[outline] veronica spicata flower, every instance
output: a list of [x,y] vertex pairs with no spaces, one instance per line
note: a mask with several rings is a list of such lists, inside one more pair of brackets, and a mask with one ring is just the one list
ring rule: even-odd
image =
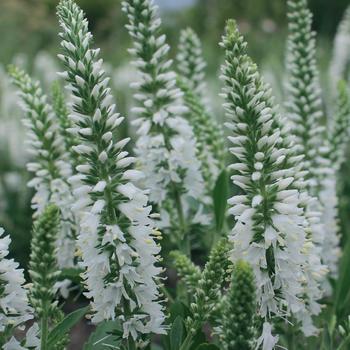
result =
[[197,142],[197,156],[201,163],[201,168],[208,194],[211,195],[214,186],[218,176],[225,164],[224,139],[223,131],[220,125],[214,118],[209,111],[205,97],[205,93],[206,87],[204,70],[206,65],[203,57],[201,43],[196,33],[190,28],[181,31],[178,49],[177,60],[177,67],[179,74],[178,81],[178,85],[183,94],[183,101],[188,110],[185,116],[191,125]]
[[[321,181],[322,186],[320,192],[320,199],[323,205],[323,220],[327,234],[326,235],[323,243],[321,256],[322,256],[330,271],[330,275],[335,279],[338,274],[338,263],[341,252],[340,247],[339,227],[338,222],[339,221],[337,189],[337,181],[341,166],[345,159],[345,155],[350,129],[350,102],[349,91],[344,81],[340,81],[338,85],[337,107],[334,113],[335,117],[330,122],[330,126],[327,139],[323,148],[324,163],[328,165],[327,170]],[[325,284],[328,294],[330,294],[330,285]]]
[[33,80],[23,71],[15,67],[10,67],[10,73],[16,86],[20,89],[20,95],[26,115],[24,122],[27,128],[27,134],[30,151],[33,157],[33,161],[27,164],[28,170],[34,173],[34,178],[29,182],[29,186],[35,188],[36,192],[32,201],[32,206],[35,211],[34,217],[38,217],[49,203],[54,203],[60,208],[62,216],[62,222],[61,229],[56,241],[59,252],[57,255],[58,261],[60,267],[70,267],[74,266],[74,257],[75,243],[74,239],[75,231],[75,219],[72,214],[70,209],[73,199],[67,179],[71,174],[72,169],[67,156],[63,148],[64,142],[59,133],[59,125],[56,120],[51,105],[47,102],[47,98],[40,87],[39,82]]
[[[342,115],[343,122],[336,126],[337,130],[327,136],[325,129],[322,124],[324,118],[318,72],[316,65],[316,47],[315,34],[312,30],[312,15],[307,6],[307,0],[290,0],[288,4],[289,31],[288,50],[288,67],[289,79],[287,88],[289,99],[287,106],[290,113],[293,134],[295,135],[300,154],[303,154],[302,169],[308,172],[305,174],[308,192],[319,199],[319,205],[316,201],[311,207],[311,210],[317,210],[322,212],[322,220],[323,228],[313,233],[313,239],[317,246],[318,253],[322,260],[328,267],[334,276],[339,255],[339,241],[337,223],[336,167],[338,167],[336,159],[343,151],[340,145],[349,130],[345,127],[337,136],[340,127],[345,126],[344,110],[336,115]],[[326,280],[324,284],[328,293],[329,291]],[[330,124],[335,125],[331,120]]]
[[199,97],[202,103],[206,101],[204,100],[206,87],[205,80],[205,73],[204,71],[206,64],[203,58],[201,42],[197,35],[190,27],[184,30],[181,30],[178,48],[178,53],[176,57],[177,61],[177,67],[180,75],[186,84],[193,93]]
[[314,243],[306,237],[313,219],[311,213],[305,213],[305,201],[310,200],[300,189],[304,187],[303,172],[297,167],[302,157],[296,154],[295,148],[289,136],[288,125],[276,111],[269,87],[261,80],[256,66],[246,54],[246,44],[233,21],[229,21],[221,45],[225,49],[226,57],[225,63],[222,67],[222,78],[226,84],[223,90],[226,113],[230,121],[227,125],[231,134],[229,140],[233,145],[230,149],[235,161],[230,167],[235,173],[232,177],[233,183],[241,189],[241,194],[233,196],[229,201],[231,208],[228,212],[235,217],[235,224],[230,236],[234,244],[231,258],[235,261],[240,259],[249,261],[254,271],[257,287],[257,299],[259,306],[259,314],[266,322],[261,343],[274,344],[277,340],[270,334],[271,326],[271,318],[275,315],[283,317],[293,314],[302,322],[305,333],[314,332],[310,316],[319,313],[320,308],[316,300],[321,297],[318,282],[314,275],[323,273],[323,268],[313,250]]
[[319,78],[316,63],[316,47],[315,32],[311,31],[312,19],[312,15],[307,6],[307,0],[290,0],[288,3],[288,18],[289,32],[287,50],[287,71],[288,75],[287,90],[288,100],[286,104],[295,140],[299,153],[304,155],[303,163],[304,169],[308,170],[306,177],[309,193],[316,197],[318,193],[320,167],[322,166],[320,158],[320,152],[325,133],[325,129],[322,125],[322,120],[324,116],[322,109],[321,89],[319,83]]
[[24,280],[23,270],[18,268],[19,265],[12,259],[7,258],[11,241],[10,237],[4,234],[4,230],[0,227],[0,346],[2,350],[10,347],[9,343],[20,343],[13,337],[13,333],[17,326],[24,326],[25,322],[33,317],[33,311],[29,305],[28,300],[27,293],[24,288],[25,278]]
[[101,68],[103,60],[98,58],[99,49],[91,49],[92,34],[88,31],[88,23],[82,10],[71,0],[62,0],[58,7],[63,53],[59,56],[66,68],[66,72],[62,73],[73,96],[73,112],[70,117],[74,124],[75,132],[80,144],[75,147],[75,152],[79,153],[82,163],[77,166],[78,174],[71,178],[77,199],[73,209],[80,214],[80,233],[78,237],[78,244],[82,258],[81,265],[86,271],[82,274],[87,291],[86,296],[90,299],[93,313],[92,321],[96,323],[106,320],[121,320],[124,332],[123,337],[129,341],[139,339],[150,333],[164,333],[164,320],[163,307],[159,300],[160,294],[158,290],[157,281],[161,268],[155,266],[161,248],[154,240],[160,233],[153,228],[151,208],[148,204],[147,191],[141,190],[133,184],[144,177],[143,173],[130,167],[135,160],[123,149],[130,139],[116,140],[116,132],[123,119],[116,110],[108,85],[109,79]]
[[150,189],[150,200],[166,212],[166,201],[175,200],[169,206],[177,209],[169,215],[177,215],[175,221],[184,231],[187,201],[190,197],[202,203],[205,199],[204,192],[204,182],[200,169],[201,165],[196,156],[196,141],[191,126],[182,116],[187,110],[180,100],[182,94],[176,85],[176,75],[171,68],[172,61],[168,59],[169,46],[165,42],[165,35],[160,34],[161,21],[157,14],[157,9],[152,0],[129,0],[123,2],[123,10],[127,15],[129,22],[127,28],[134,42],[134,47],[128,51],[135,57],[134,64],[139,70],[139,81],[131,85],[137,90],[134,98],[139,101],[140,106],[132,109],[138,116],[136,123],[139,137],[136,146],[136,151],[140,165],[145,174],[144,187]]

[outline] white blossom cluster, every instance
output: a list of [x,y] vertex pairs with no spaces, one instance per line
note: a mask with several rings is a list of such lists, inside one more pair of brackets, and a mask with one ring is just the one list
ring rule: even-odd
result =
[[[324,166],[326,170],[321,181],[320,200],[323,205],[323,220],[326,234],[324,240],[321,253],[330,271],[330,276],[334,278],[338,277],[338,264],[341,253],[338,221],[339,221],[337,189],[337,185],[340,169],[345,159],[346,149],[350,131],[350,99],[349,90],[343,81],[338,84],[337,108],[334,112],[334,117],[330,125],[327,139],[322,149]],[[325,283],[327,289],[327,294],[331,293],[329,284]]]
[[26,117],[22,120],[27,128],[27,134],[29,151],[34,160],[27,164],[27,169],[35,175],[28,185],[36,190],[32,200],[32,206],[35,211],[34,216],[36,217],[41,214],[48,203],[54,203],[61,209],[62,219],[62,229],[59,233],[57,240],[57,247],[59,251],[57,255],[58,262],[60,267],[70,267],[74,266],[74,251],[75,247],[74,238],[74,232],[75,228],[74,219],[70,209],[73,199],[67,179],[71,174],[72,170],[63,147],[64,143],[60,135],[58,123],[50,105],[47,101],[47,97],[43,92],[38,81],[33,81],[27,74],[15,67],[11,67],[10,73],[16,86],[20,89],[19,94],[21,98],[23,110],[26,112]]
[[82,276],[87,290],[86,295],[91,301],[93,315],[91,320],[96,323],[106,320],[121,320],[124,332],[123,337],[140,340],[143,334],[154,333],[164,333],[164,315],[157,283],[162,268],[156,266],[160,247],[154,240],[161,234],[154,229],[150,205],[148,205],[148,191],[141,190],[133,184],[144,177],[143,173],[130,167],[135,160],[123,149],[130,139],[116,140],[116,132],[123,119],[116,110],[109,86],[109,79],[101,68],[103,59],[98,59],[99,49],[90,48],[92,37],[82,10],[72,0],[62,0],[58,8],[58,14],[62,30],[60,34],[63,54],[59,55],[67,70],[60,74],[67,80],[67,89],[72,92],[73,111],[70,117],[74,125],[72,132],[78,137],[80,144],[74,148],[79,155],[82,163],[77,166],[77,173],[70,180],[74,187],[76,202],[72,209],[80,214],[80,232],[78,238],[78,245],[84,271]]
[[181,31],[178,49],[177,60],[177,69],[179,73],[177,82],[179,87],[183,93],[183,101],[188,110],[185,116],[192,127],[197,143],[197,156],[201,164],[201,170],[205,183],[208,194],[210,197],[218,176],[225,166],[224,137],[222,129],[213,116],[205,98],[206,94],[205,72],[204,74],[205,63],[203,58],[201,44],[200,40],[196,34],[190,27]]
[[[342,123],[331,123],[332,128],[337,128],[336,132],[330,131],[328,136],[322,124],[324,117],[318,73],[316,63],[316,49],[315,34],[312,30],[312,15],[307,6],[307,0],[290,0],[288,4],[289,31],[288,48],[288,70],[289,78],[287,90],[289,98],[287,106],[290,113],[290,120],[292,124],[292,131],[296,138],[296,143],[299,148],[299,152],[305,156],[302,162],[302,170],[309,170],[306,176],[308,192],[319,199],[319,205],[316,200],[310,209],[321,211],[323,228],[313,234],[313,239],[317,247],[319,256],[331,272],[332,277],[336,275],[337,267],[337,262],[339,258],[339,243],[337,219],[337,197],[336,190],[337,156],[343,154],[342,141],[342,131],[337,135],[340,127],[346,135],[347,129],[343,123],[347,121],[347,116],[342,115]],[[328,285],[325,280],[324,286]]]
[[5,344],[1,344],[3,349],[8,350],[26,350],[31,346],[35,347],[38,345],[37,334],[37,324],[27,331],[26,340],[26,347],[22,347],[20,343],[13,335],[13,330],[19,327],[23,327],[25,322],[33,318],[33,311],[28,302],[27,292],[24,287],[25,279],[24,280],[23,270],[18,268],[19,264],[12,259],[8,259],[9,247],[11,240],[9,236],[5,234],[3,228],[0,228],[0,330],[1,336],[8,335],[9,337]]
[[305,168],[310,172],[306,178],[310,194],[316,197],[320,167],[320,151],[323,143],[325,132],[322,122],[324,116],[322,108],[322,93],[320,88],[318,72],[316,62],[316,47],[315,32],[311,31],[312,19],[312,15],[307,6],[307,0],[290,0],[288,3],[288,23],[289,31],[287,49],[287,71],[288,77],[286,89],[286,93],[288,97],[286,105],[289,119],[298,149],[299,153],[304,155],[303,163]]
[[288,123],[278,115],[274,106],[269,87],[262,81],[256,67],[245,53],[246,44],[238,31],[234,22],[229,22],[226,33],[221,44],[226,53],[225,63],[222,67],[222,78],[226,84],[223,90],[226,113],[230,121],[227,125],[230,131],[229,141],[233,144],[230,150],[236,161],[229,167],[235,172],[232,177],[233,183],[241,189],[242,194],[233,196],[229,201],[231,207],[229,211],[235,218],[235,224],[231,236],[234,246],[232,253],[232,260],[242,259],[249,261],[254,270],[257,286],[257,295],[260,316],[266,320],[263,335],[258,341],[266,345],[263,349],[272,349],[278,338],[271,336],[271,319],[274,315],[283,318],[293,314],[302,324],[303,331],[307,334],[314,333],[315,329],[312,323],[311,316],[320,312],[320,307],[317,302],[321,295],[318,281],[326,271],[315,251],[315,246],[308,233],[314,225],[319,225],[319,216],[305,209],[312,199],[301,189],[305,186],[304,173],[297,167],[303,157],[297,154],[291,138]]
[[186,28],[180,32],[180,36],[178,48],[178,53],[176,57],[178,70],[181,76],[185,81],[185,82],[194,93],[199,96],[201,100],[205,103],[205,98],[206,86],[204,78],[205,78],[205,73],[204,71],[206,64],[203,58],[201,42],[196,33],[190,28]]
[[157,9],[152,0],[130,0],[123,2],[123,10],[127,15],[129,22],[127,28],[134,42],[134,47],[128,51],[135,57],[134,64],[138,69],[139,75],[139,81],[131,85],[137,90],[134,96],[141,106],[132,109],[139,117],[134,124],[138,127],[138,138],[135,151],[142,169],[145,173],[144,186],[150,190],[150,200],[161,208],[168,197],[174,196],[174,192],[181,195],[183,200],[189,197],[203,202],[204,194],[204,182],[200,169],[201,165],[196,156],[196,141],[192,128],[183,116],[187,109],[180,100],[182,94],[176,85],[176,75],[171,69],[172,61],[167,58],[169,47],[165,42],[166,36],[160,34],[161,21],[157,14]]

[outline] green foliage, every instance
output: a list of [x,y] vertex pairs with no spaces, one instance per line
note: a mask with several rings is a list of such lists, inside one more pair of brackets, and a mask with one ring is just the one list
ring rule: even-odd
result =
[[88,311],[89,307],[84,307],[74,311],[62,319],[50,332],[48,336],[47,343],[47,348],[50,349],[55,347],[59,343],[66,340],[65,338],[69,332],[84,316]]
[[229,183],[227,171],[223,170],[216,181],[215,186],[213,192],[213,197],[214,209],[216,228],[216,232],[221,233],[224,227],[226,216],[227,201],[229,194]]
[[104,350],[107,348],[111,348],[120,346],[121,340],[120,340],[122,333],[121,329],[116,328],[116,322],[112,321],[104,321],[99,324],[94,332],[90,336],[88,340],[84,345],[84,350]]

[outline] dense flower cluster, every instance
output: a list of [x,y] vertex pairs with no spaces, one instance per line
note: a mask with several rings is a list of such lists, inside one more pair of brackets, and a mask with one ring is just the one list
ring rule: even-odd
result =
[[[127,28],[134,42],[134,47],[128,51],[135,57],[134,65],[139,69],[139,81],[131,85],[138,91],[134,96],[141,105],[132,109],[139,117],[136,122],[139,136],[136,145],[136,153],[142,169],[145,173],[144,186],[150,190],[150,200],[164,210],[164,201],[169,198],[176,198],[182,204],[176,203],[177,207],[187,207],[186,200],[192,198],[204,202],[204,181],[200,170],[201,165],[196,156],[196,141],[192,128],[183,116],[187,109],[181,102],[181,91],[176,85],[176,75],[171,69],[172,61],[167,58],[169,47],[165,42],[165,35],[160,34],[161,21],[157,14],[157,9],[152,0],[130,0],[123,2],[123,10],[127,15],[129,22]],[[182,220],[180,210],[178,210],[178,221]]]
[[[296,154],[295,148],[288,134],[288,126],[277,113],[268,86],[261,80],[256,67],[246,54],[246,44],[237,29],[235,23],[231,21],[227,26],[227,30],[221,44],[226,54],[226,60],[222,68],[222,78],[225,83],[223,94],[226,102],[224,106],[230,121],[227,125],[231,134],[229,140],[233,145],[230,150],[236,160],[230,167],[234,172],[232,182],[242,190],[242,194],[233,196],[229,201],[231,208],[229,212],[234,216],[236,222],[231,234],[231,238],[234,244],[232,260],[242,259],[251,262],[255,274],[260,316],[269,321],[274,314],[283,317],[293,314],[303,323],[303,329],[306,334],[314,331],[310,315],[320,313],[320,308],[316,301],[321,295],[315,276],[325,273],[314,250],[314,243],[306,237],[312,220],[304,210],[305,202],[310,199],[299,189],[304,187],[303,173],[298,166],[302,157]],[[267,324],[261,342],[271,337],[267,332],[272,327]],[[302,300],[307,297],[307,303]]]
[[204,78],[205,78],[205,73],[204,71],[206,64],[203,58],[201,41],[196,34],[190,27],[181,31],[178,48],[177,61],[177,67],[180,75],[184,80],[184,81],[191,91],[199,97],[202,102],[205,102],[205,94],[206,86]]
[[311,30],[312,20],[312,15],[307,6],[307,0],[290,0],[288,3],[288,20],[289,32],[287,50],[287,71],[288,75],[287,88],[287,108],[289,115],[289,120],[292,126],[292,131],[296,138],[295,142],[298,148],[299,153],[304,155],[303,164],[303,170],[309,170],[305,178],[311,195],[317,196],[319,173],[321,170],[322,162],[320,153],[325,133],[325,129],[322,125],[323,116],[322,105],[321,92],[316,62],[316,46],[315,33]]
[[60,208],[63,222],[57,240],[57,246],[60,250],[58,256],[58,262],[61,267],[70,267],[74,266],[74,253],[75,245],[74,238],[75,230],[74,219],[70,209],[73,199],[67,179],[71,174],[72,170],[66,154],[63,147],[64,142],[59,132],[59,127],[51,106],[47,101],[47,97],[43,92],[38,81],[33,81],[26,73],[15,67],[10,67],[10,73],[16,86],[20,89],[20,96],[23,102],[23,108],[27,115],[24,122],[28,130],[27,134],[29,147],[34,160],[27,164],[28,170],[34,173],[34,178],[30,181],[28,185],[35,188],[36,192],[32,201],[35,212],[35,218],[39,215],[49,203],[54,203]]
[[[33,311],[28,302],[27,292],[24,288],[25,278],[24,280],[23,270],[18,268],[19,265],[12,259],[7,258],[11,241],[10,237],[4,234],[4,230],[0,227],[0,345],[2,349],[14,349],[13,345],[20,346],[19,342],[13,336],[14,329],[19,326],[23,326],[25,322],[33,317]],[[30,341],[30,334],[28,334],[28,341]]]
[[77,199],[73,208],[80,216],[80,233],[78,237],[78,244],[82,260],[81,265],[84,269],[83,278],[87,290],[86,295],[91,301],[94,322],[119,319],[123,326],[123,337],[137,339],[148,333],[164,333],[164,320],[163,307],[159,300],[160,294],[158,290],[157,281],[161,268],[155,266],[160,250],[154,239],[160,235],[153,227],[151,208],[148,204],[147,191],[141,190],[133,184],[144,177],[143,173],[130,167],[135,160],[123,149],[130,139],[116,140],[116,132],[123,119],[116,110],[108,84],[109,80],[102,69],[102,59],[98,59],[99,50],[90,48],[92,36],[88,30],[88,23],[81,9],[72,0],[62,0],[58,8],[58,14],[60,21],[63,53],[59,56],[67,70],[61,74],[66,80],[68,89],[72,92],[72,104],[73,112],[70,117],[74,124],[74,132],[80,142],[74,149],[80,156],[82,163],[76,167],[78,174],[70,179]]

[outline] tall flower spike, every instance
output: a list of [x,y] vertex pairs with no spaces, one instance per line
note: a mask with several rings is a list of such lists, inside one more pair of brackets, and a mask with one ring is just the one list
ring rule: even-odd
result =
[[135,57],[134,63],[139,72],[139,82],[132,84],[137,90],[135,97],[141,105],[133,110],[139,117],[136,123],[139,136],[136,146],[136,151],[138,159],[145,174],[144,184],[146,188],[150,189],[150,200],[162,209],[166,198],[176,198],[172,206],[177,208],[178,213],[177,222],[184,226],[182,218],[188,213],[184,213],[184,201],[190,197],[200,202],[204,200],[204,182],[200,170],[201,165],[196,156],[196,143],[192,128],[182,116],[187,110],[179,100],[181,92],[176,86],[176,75],[171,69],[172,61],[167,58],[169,47],[165,42],[165,35],[160,34],[161,21],[157,14],[157,9],[152,0],[130,0],[122,2],[123,10],[127,15],[129,22],[127,28],[134,42],[134,47],[128,51]]
[[350,71],[346,70],[350,62],[350,6],[348,6],[340,23],[339,24],[334,40],[334,44],[332,58],[330,66],[330,80],[332,87],[333,91],[336,92],[336,88],[339,81],[343,79],[348,80]]
[[322,125],[323,116],[321,93],[316,62],[316,46],[315,33],[311,30],[312,22],[312,15],[307,6],[307,0],[288,0],[288,23],[289,31],[287,49],[287,74],[288,72],[287,92],[288,100],[286,105],[292,127],[292,131],[296,138],[295,143],[298,145],[300,154],[304,155],[304,170],[308,170],[306,178],[310,195],[317,196],[318,183],[320,168],[320,151],[325,134],[325,129]]
[[255,290],[256,288],[252,269],[248,263],[244,261],[239,261],[234,265],[231,283],[228,289],[226,297],[221,308],[222,311],[221,324],[219,328],[219,334],[224,350],[248,350],[254,348],[254,335],[255,337],[254,322],[256,310]]
[[71,178],[77,199],[73,209],[79,212],[81,217],[78,244],[82,258],[81,266],[85,269],[83,277],[87,291],[86,296],[90,299],[93,312],[92,322],[96,323],[106,320],[119,319],[123,326],[125,340],[130,341],[142,338],[150,333],[164,333],[164,320],[163,307],[159,300],[160,294],[156,283],[161,270],[156,264],[160,248],[154,239],[160,233],[154,229],[147,193],[136,187],[133,182],[144,177],[143,173],[130,168],[135,159],[123,150],[129,139],[116,140],[116,131],[123,119],[116,110],[108,84],[109,80],[102,69],[102,59],[98,59],[99,50],[90,48],[92,36],[88,29],[88,23],[82,10],[71,0],[62,0],[58,7],[63,52],[60,56],[67,70],[63,75],[66,79],[68,88],[73,94],[73,112],[71,116],[80,144],[74,148],[84,162],[77,167],[78,174]]
[[320,269],[317,257],[309,253],[314,244],[305,238],[309,219],[304,213],[303,193],[298,190],[304,185],[302,175],[297,166],[302,158],[295,155],[293,145],[288,138],[288,130],[284,121],[276,112],[269,87],[261,80],[256,67],[246,53],[246,43],[239,33],[234,21],[229,21],[221,45],[225,50],[225,63],[222,67],[222,78],[225,84],[223,91],[226,113],[230,121],[227,125],[232,135],[228,138],[233,145],[230,150],[236,160],[230,167],[234,172],[232,182],[242,190],[242,194],[233,196],[229,201],[231,208],[228,212],[235,217],[235,224],[230,237],[234,245],[231,257],[234,261],[240,259],[250,262],[254,271],[257,287],[257,298],[260,316],[265,320],[264,332],[260,341],[271,344],[275,341],[271,333],[271,318],[275,316],[284,317],[292,313],[302,321],[305,332],[313,330],[310,316],[321,311],[315,299],[320,297],[317,282],[309,271],[311,258]]
[[229,252],[232,248],[226,237],[220,240],[214,247],[205,266],[193,297],[193,301],[190,307],[192,314],[193,315],[186,320],[186,325],[188,332],[188,336],[193,336],[212,315],[222,296],[221,291],[226,280],[227,274],[231,267],[231,264],[229,260]]
[[16,327],[24,325],[27,320],[33,318],[33,311],[29,305],[26,291],[23,286],[25,282],[23,270],[18,268],[19,265],[12,259],[7,258],[11,241],[10,237],[4,234],[4,230],[0,227],[0,346],[3,350],[8,342],[14,342],[17,340],[11,338]]
[[23,108],[27,115],[24,122],[28,130],[28,135],[30,151],[34,158],[33,162],[27,164],[28,170],[34,173],[34,178],[30,181],[28,185],[35,188],[36,192],[32,201],[32,206],[36,210],[34,216],[36,217],[41,214],[45,207],[50,203],[54,203],[60,208],[62,215],[62,222],[61,229],[57,238],[57,245],[59,252],[57,251],[58,262],[60,267],[74,267],[74,257],[75,243],[74,239],[75,229],[74,219],[70,209],[73,200],[70,187],[66,179],[71,175],[71,166],[64,151],[63,146],[64,142],[59,134],[58,125],[51,107],[47,102],[47,98],[37,81],[32,81],[30,77],[23,71],[15,67],[10,67],[9,71],[13,79],[14,83],[20,90],[20,94],[23,104]]
[[345,81],[341,80],[343,81],[339,81],[338,85],[337,108],[335,112],[335,117],[331,124],[328,140],[330,145],[329,156],[332,165],[337,174],[345,159],[346,147],[349,139],[350,133],[350,93]]
[[29,272],[32,282],[32,286],[29,295],[31,304],[34,308],[36,315],[40,321],[40,325],[42,348],[47,349],[47,340],[49,325],[52,325],[55,318],[59,311],[57,304],[55,285],[60,273],[57,264],[57,260],[55,256],[55,242],[60,227],[60,218],[59,209],[53,205],[49,205],[38,218],[34,224],[33,229],[31,247],[31,253],[29,267]]
[[[350,102],[349,93],[345,81],[340,81],[338,87],[337,108],[335,112],[335,119],[331,121],[327,140],[323,148],[324,154],[324,164],[327,165],[327,171],[321,182],[320,200],[323,205],[323,220],[325,227],[326,235],[323,243],[321,255],[329,268],[331,277],[336,278],[338,273],[338,263],[341,252],[340,247],[339,227],[338,222],[339,221],[337,189],[337,180],[340,168],[345,159],[345,154],[347,142],[349,138],[350,124]],[[327,294],[331,294],[331,286],[325,283]]]
[[206,111],[205,107],[196,94],[192,92],[192,91],[186,83],[178,79],[178,85],[184,94],[183,98],[185,104],[188,109],[186,116],[192,127],[197,140],[197,154],[202,166],[202,173],[206,183],[207,191],[211,194],[219,173],[223,170],[225,165],[224,138],[223,131],[221,128],[219,123],[215,122],[214,118]]
[[206,64],[203,58],[201,42],[197,35],[190,27],[181,31],[180,35],[177,58],[177,67],[181,77],[183,78],[185,83],[189,88],[192,91],[199,97],[202,103],[206,101],[204,101],[206,86],[204,79],[206,75],[204,71]]

